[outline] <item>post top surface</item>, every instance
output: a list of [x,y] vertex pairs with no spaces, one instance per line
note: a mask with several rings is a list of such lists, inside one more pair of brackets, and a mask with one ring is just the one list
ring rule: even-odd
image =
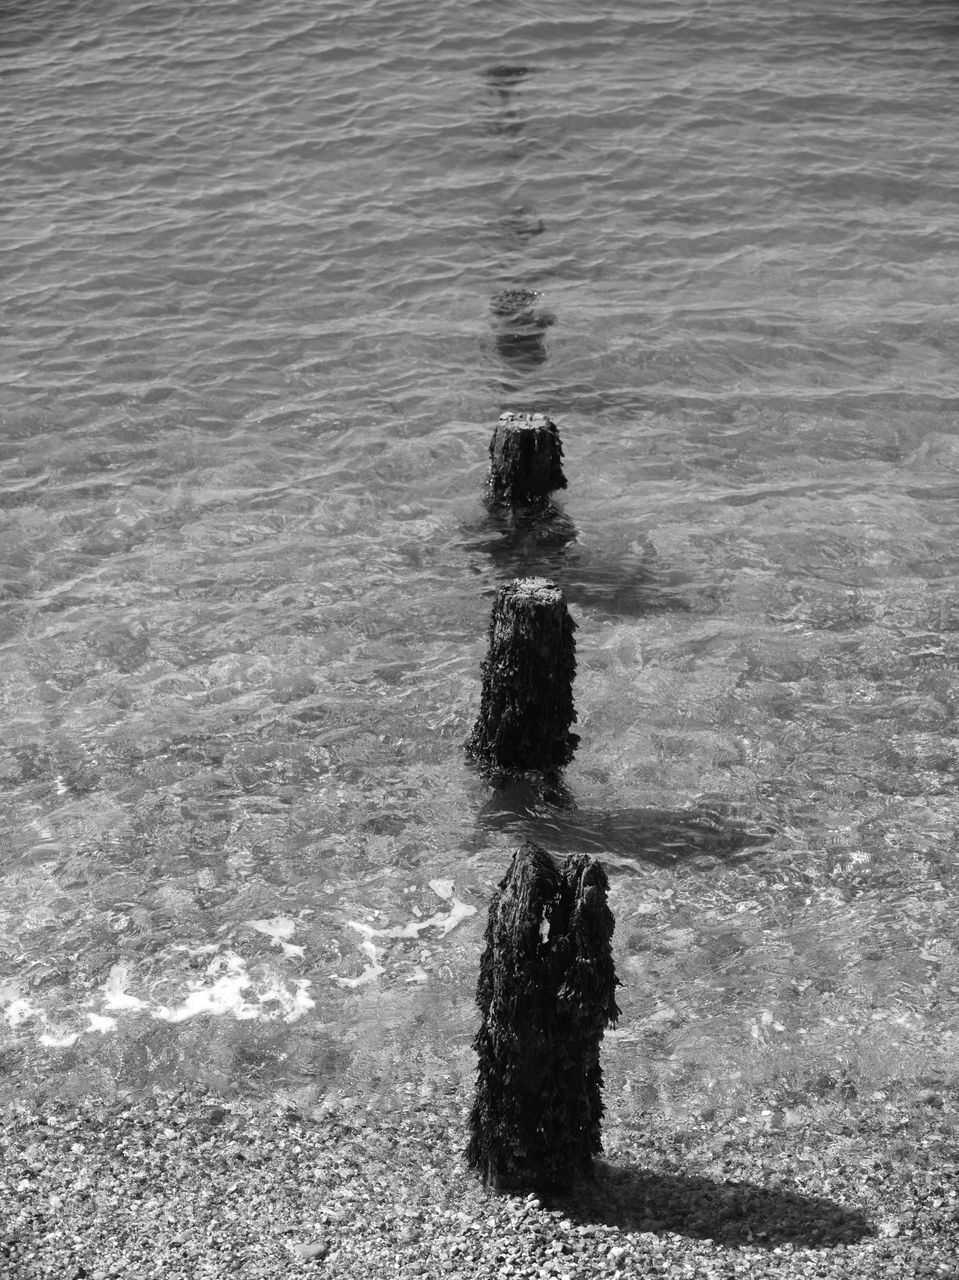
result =
[[554,425],[546,413],[523,414],[506,411],[499,416],[498,425],[503,426],[509,426],[517,430],[540,430]]
[[548,579],[540,577],[530,577],[511,580],[506,589],[515,595],[534,596],[540,600],[558,601],[563,599],[563,593],[558,584]]

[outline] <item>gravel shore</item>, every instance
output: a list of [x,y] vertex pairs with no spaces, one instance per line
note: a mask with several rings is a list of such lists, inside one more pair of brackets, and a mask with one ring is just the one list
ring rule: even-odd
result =
[[514,1278],[742,1277],[959,1278],[959,1091],[919,1090],[806,1108],[761,1106],[756,1115],[672,1122],[661,1115],[607,1116],[606,1155],[596,1182],[561,1202],[496,1195],[479,1186],[461,1159],[468,1099],[460,1092],[411,1088],[369,1107],[335,1094],[311,1111],[200,1092],[156,1094],[146,1098],[8,1107],[0,1115],[0,1275],[5,1280],[285,1279],[294,1275],[372,1280],[382,1277]]

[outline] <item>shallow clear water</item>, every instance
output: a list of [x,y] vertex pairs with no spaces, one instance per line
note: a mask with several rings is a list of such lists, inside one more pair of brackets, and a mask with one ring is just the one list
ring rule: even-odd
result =
[[[0,13],[3,382],[0,386],[0,1089],[75,1092],[171,1078],[312,1091],[471,1068],[472,992],[487,900],[520,837],[597,853],[610,867],[623,1019],[606,1052],[611,1086],[669,1106],[699,1105],[755,1080],[811,1090],[955,1073],[959,1064],[956,710],[959,687],[959,372],[959,16],[948,0],[859,0],[844,9],[804,0],[785,11],[747,0],[579,5],[210,0],[206,5],[30,0]],[[495,585],[530,570],[562,582],[578,622],[579,753],[566,775],[573,811],[490,790],[463,761]],[[562,503],[578,537],[564,548],[511,547],[484,518],[486,444],[503,408],[548,410],[561,427],[569,484]],[[505,288],[536,290],[544,325],[518,342],[497,328],[490,301]]]

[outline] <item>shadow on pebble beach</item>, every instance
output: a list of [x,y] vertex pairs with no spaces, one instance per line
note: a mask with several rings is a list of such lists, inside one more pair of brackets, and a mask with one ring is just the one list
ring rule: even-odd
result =
[[550,1207],[562,1210],[575,1223],[614,1226],[625,1232],[673,1233],[733,1246],[751,1245],[769,1249],[789,1245],[811,1248],[825,1248],[854,1243],[875,1232],[863,1211],[843,1207],[828,1199],[745,1183],[720,1182],[706,1177],[686,1176],[646,1170],[634,1165],[600,1162],[595,1181],[581,1185],[568,1195],[549,1198]]

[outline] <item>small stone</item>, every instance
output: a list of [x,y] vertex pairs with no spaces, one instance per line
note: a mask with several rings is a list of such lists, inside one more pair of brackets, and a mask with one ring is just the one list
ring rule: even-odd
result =
[[320,1260],[325,1257],[329,1250],[329,1245],[326,1241],[318,1240],[306,1244],[302,1244],[293,1246],[293,1250],[297,1255],[305,1260]]
[[942,1109],[944,1105],[942,1096],[934,1090],[923,1090],[917,1096],[917,1100],[921,1103],[938,1109]]

